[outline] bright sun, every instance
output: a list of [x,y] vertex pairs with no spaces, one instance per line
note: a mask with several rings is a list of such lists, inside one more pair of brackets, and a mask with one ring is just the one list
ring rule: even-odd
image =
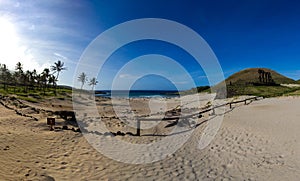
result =
[[34,59],[33,55],[28,47],[28,45],[23,45],[22,42],[22,36],[19,36],[17,26],[16,26],[11,22],[7,19],[3,17],[0,17],[0,63],[2,64],[6,64],[7,68],[12,70],[14,69],[17,62],[21,62],[23,65],[24,70],[31,70],[35,69],[39,72],[43,70],[45,67],[49,67],[49,63],[45,62],[41,64]]
[[17,59],[19,48],[18,38],[15,30],[14,25],[7,20],[3,18],[0,17],[0,29],[1,27],[0,36],[0,63],[4,63],[8,65],[10,65],[13,60],[13,62]]

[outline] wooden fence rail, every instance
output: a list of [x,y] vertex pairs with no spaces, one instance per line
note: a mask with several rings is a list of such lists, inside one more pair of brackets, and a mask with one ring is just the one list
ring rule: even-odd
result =
[[234,101],[220,105],[212,107],[196,113],[188,115],[181,116],[167,117],[161,118],[163,119],[157,118],[141,118],[143,117],[137,118],[137,131],[136,135],[139,136],[140,136],[140,132],[141,128],[140,129],[141,123],[141,121],[161,121],[176,120],[183,119],[192,118],[196,116],[200,118],[202,115],[203,114],[207,112],[213,111],[213,116],[215,113],[215,109],[221,107],[229,105],[230,107],[230,109],[232,109],[232,105],[244,102],[245,106],[247,103],[247,101],[251,101],[255,100],[255,101],[261,98],[263,99],[263,97],[261,97],[256,96],[254,97],[248,98],[243,100],[235,101]]

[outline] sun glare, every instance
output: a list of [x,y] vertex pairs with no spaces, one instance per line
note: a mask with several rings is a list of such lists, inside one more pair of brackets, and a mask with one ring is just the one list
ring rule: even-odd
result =
[[12,23],[5,19],[0,17],[0,29],[1,27],[0,36],[0,61],[1,63],[10,64],[10,62],[15,61],[17,55],[19,45],[18,44],[18,39],[16,31],[14,26]]
[[23,45],[22,42],[21,36],[19,36],[17,26],[16,26],[11,22],[7,19],[3,17],[0,17],[0,63],[5,64],[6,64],[9,69],[14,69],[17,62],[21,62],[23,65],[24,70],[30,70],[35,69],[40,72],[46,67],[50,65],[48,62],[44,62],[40,64],[38,61],[36,61],[33,55],[28,47],[28,44]]

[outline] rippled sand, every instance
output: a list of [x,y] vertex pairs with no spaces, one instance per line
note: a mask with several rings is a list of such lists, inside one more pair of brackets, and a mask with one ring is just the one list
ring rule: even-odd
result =
[[[37,113],[31,107],[55,110],[64,109],[72,109],[69,101],[53,101],[51,107],[49,102],[35,104],[23,102],[30,107],[24,108],[14,108],[20,111],[38,118],[37,122],[28,117],[17,115],[14,110],[9,110],[0,104],[0,180],[137,180],[299,180],[300,176],[300,125],[299,116],[300,98],[286,97],[280,98],[271,98],[253,102],[248,105],[241,104],[235,105],[233,109],[226,108],[227,112],[221,127],[216,136],[207,148],[200,150],[198,146],[199,140],[207,124],[202,124],[197,127],[186,127],[193,130],[192,137],[176,152],[169,155],[163,160],[146,164],[129,164],[118,162],[108,158],[94,149],[78,131],[57,129],[50,132],[45,119],[50,113],[41,112]],[[98,99],[97,104],[100,115],[108,128],[116,131],[126,126],[122,125],[115,115],[109,104],[110,100]],[[165,129],[166,123],[161,123],[160,127],[156,128],[156,136],[151,134],[155,130],[151,129],[144,130],[141,137],[127,135],[115,137],[121,140],[137,143],[158,141],[165,138],[157,135],[169,130]],[[149,104],[149,100],[132,100],[132,104],[136,112],[144,115],[151,114],[150,108],[143,108],[144,104]],[[206,115],[195,123],[200,123],[211,116]],[[169,103],[168,109],[174,108],[178,102]],[[63,120],[57,118],[58,126],[64,124]],[[116,153],[124,151],[115,149]],[[128,130],[134,132],[134,128]],[[9,104],[8,100],[3,102]],[[155,101],[150,104],[155,104]]]

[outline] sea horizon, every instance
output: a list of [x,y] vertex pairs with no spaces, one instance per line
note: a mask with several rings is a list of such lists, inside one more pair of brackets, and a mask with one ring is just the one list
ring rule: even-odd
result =
[[175,90],[96,90],[95,92],[97,97],[111,97],[130,98],[146,98],[157,97],[161,97],[168,98],[175,97],[179,96],[179,92],[181,91]]

